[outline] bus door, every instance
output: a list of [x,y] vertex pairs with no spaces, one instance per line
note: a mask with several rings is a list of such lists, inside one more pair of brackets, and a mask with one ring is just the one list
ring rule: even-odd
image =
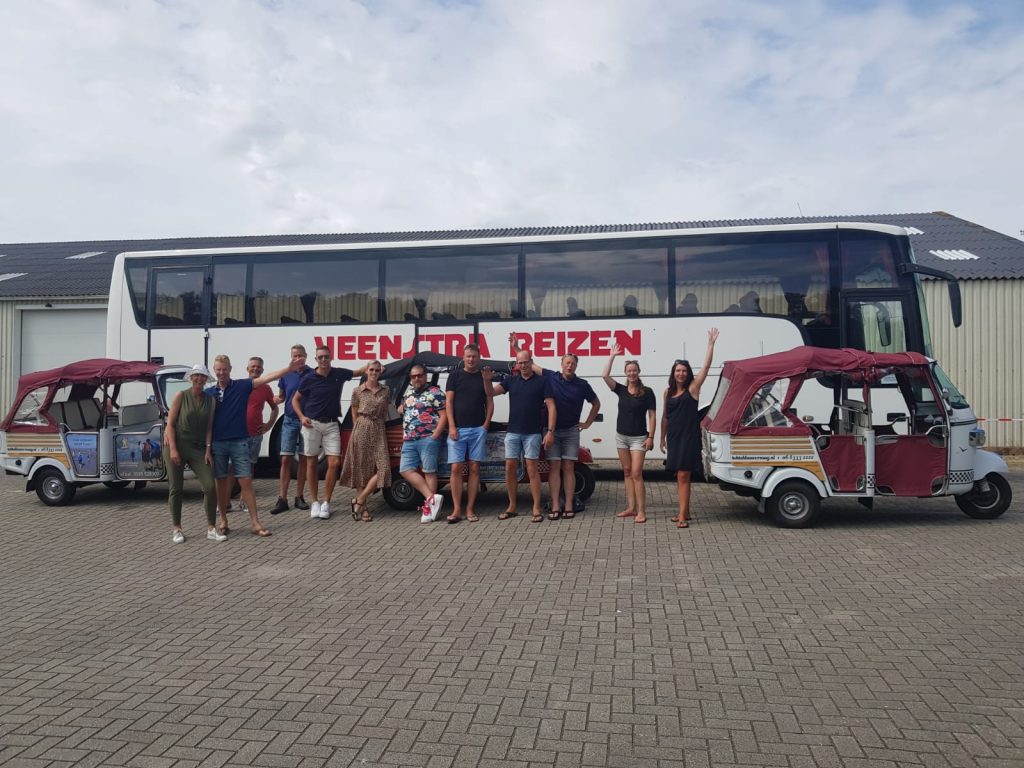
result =
[[196,266],[152,267],[149,281],[147,305],[147,360],[157,358],[157,362],[178,363],[200,359],[206,361],[208,357],[209,337],[207,322],[209,302],[210,271],[208,265]]
[[[896,353],[920,348],[909,341],[915,337],[917,325],[908,311],[904,292],[897,290],[851,290],[842,293],[842,346],[882,353]],[[891,382],[876,389],[872,394],[875,423],[889,423],[878,421],[888,415],[896,413],[909,415],[906,401],[895,386],[895,382]],[[907,433],[905,422],[898,425],[903,434]]]

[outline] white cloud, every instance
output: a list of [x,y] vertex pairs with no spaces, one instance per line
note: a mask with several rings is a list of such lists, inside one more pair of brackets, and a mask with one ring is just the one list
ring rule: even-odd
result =
[[659,1],[377,2],[141,2],[136,3],[26,1],[6,6],[0,65],[0,143],[0,231],[5,241],[625,222],[783,215],[944,210],[1014,235],[1022,227],[1017,190],[1024,166],[1016,132],[1024,124],[1021,16],[1008,10],[992,18],[989,3],[944,4],[922,11],[901,3]]

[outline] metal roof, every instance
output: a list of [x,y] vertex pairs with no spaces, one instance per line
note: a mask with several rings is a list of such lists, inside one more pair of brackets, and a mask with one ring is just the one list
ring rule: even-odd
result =
[[[46,243],[0,244],[3,274],[11,276],[0,282],[0,298],[99,297],[108,294],[115,255],[128,251],[140,251],[357,244],[404,243],[520,237],[530,238],[621,233],[625,235],[687,229],[846,222],[873,223],[903,227],[909,232],[918,262],[950,272],[962,279],[1024,279],[1024,242],[943,212],[921,213],[763,218],[628,224],[394,232],[174,238]],[[950,258],[947,254],[966,252],[978,258]]]

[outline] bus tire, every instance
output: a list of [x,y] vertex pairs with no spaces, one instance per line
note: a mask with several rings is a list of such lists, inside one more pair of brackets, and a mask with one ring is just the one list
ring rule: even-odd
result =
[[413,511],[419,508],[423,503],[423,497],[408,481],[395,470],[392,477],[392,482],[390,486],[385,486],[382,491],[384,499],[388,506],[398,511]]
[[966,493],[955,497],[957,506],[968,516],[975,519],[993,519],[1002,515],[1008,508],[1012,500],[1012,489],[1009,483],[1001,474],[991,473],[984,478],[988,485],[988,492],[981,491],[980,483],[975,483],[974,487]]
[[821,501],[817,489],[802,480],[787,480],[778,486],[767,501],[766,508],[769,518],[776,526],[787,528],[807,528],[814,524],[820,512]]
[[575,490],[574,495],[584,502],[588,500],[593,494],[596,487],[596,480],[591,466],[577,462],[574,466],[575,474]]
[[69,504],[74,497],[77,489],[75,485],[66,480],[62,473],[54,467],[44,467],[37,474],[34,479],[35,490],[39,499],[48,506],[63,506]]

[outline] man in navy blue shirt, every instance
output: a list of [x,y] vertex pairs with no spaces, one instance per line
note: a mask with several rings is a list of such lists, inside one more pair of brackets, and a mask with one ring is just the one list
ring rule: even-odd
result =
[[241,488],[241,494],[250,514],[252,533],[262,537],[271,536],[270,531],[259,522],[252,482],[252,463],[249,448],[249,435],[246,415],[249,397],[255,387],[275,381],[293,369],[294,364],[254,379],[250,378],[235,380],[230,379],[231,367],[230,358],[226,355],[217,355],[214,360],[213,371],[217,383],[204,391],[217,399],[212,432],[212,454],[214,462],[214,473],[217,483],[217,493],[223,533],[229,533],[225,512],[229,504],[231,487],[231,473],[237,479]]
[[544,377],[535,373],[531,352],[523,349],[516,354],[516,369],[511,376],[496,384],[492,383],[493,369],[483,368],[485,387],[491,397],[508,393],[510,406],[505,446],[505,475],[509,506],[497,519],[504,520],[517,515],[518,467],[519,460],[525,460],[532,498],[532,522],[542,522],[541,501],[542,489],[538,464],[542,441],[546,449],[552,445],[556,416],[554,398],[546,396]]
[[[349,369],[331,366],[332,352],[327,346],[319,346],[315,351],[316,367],[301,380],[292,398],[293,409],[302,426],[303,452],[307,466],[306,473],[311,497],[310,518],[330,519],[330,503],[336,483],[341,464],[341,446],[339,421],[341,414],[340,401],[344,383],[365,374],[366,366],[354,371]],[[318,459],[321,447],[327,458],[328,465],[325,481],[325,500],[319,501]]]
[[[303,345],[297,344],[292,346],[290,351],[292,364],[300,364],[300,368],[287,374],[278,382],[279,394],[276,403],[284,403],[284,414],[280,437],[280,453],[279,496],[276,505],[270,510],[270,514],[279,514],[290,509],[287,501],[293,461],[296,453],[301,455],[303,448],[301,433],[301,423],[296,415],[291,400],[303,377],[313,370],[307,363],[307,352]],[[294,506],[301,510],[309,510],[310,506],[303,497],[307,469],[305,460],[301,459],[297,461],[296,478],[297,488]]]
[[[575,375],[579,357],[573,354],[566,354],[561,359],[561,373],[548,371],[533,363],[534,371],[543,375],[546,386],[546,396],[554,399],[556,418],[551,448],[546,448],[546,456],[550,464],[549,482],[551,497],[551,509],[549,519],[556,520],[563,515],[561,508],[561,490],[565,491],[565,506],[564,517],[570,519],[574,517],[573,498],[575,491],[575,464],[579,454],[580,432],[590,427],[600,411],[600,401],[589,382]],[[585,421],[580,421],[584,401],[591,403],[591,408]],[[520,351],[516,337],[512,334],[510,340],[513,349],[518,355]]]

